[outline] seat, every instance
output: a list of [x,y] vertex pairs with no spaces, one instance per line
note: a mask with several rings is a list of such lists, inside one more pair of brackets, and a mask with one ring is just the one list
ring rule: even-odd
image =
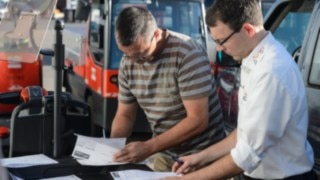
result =
[[[89,136],[91,127],[91,115],[90,106],[86,103],[79,101],[71,99],[70,95],[67,93],[62,93],[61,114],[61,121],[62,119],[61,126],[62,124],[61,131],[62,129],[61,136],[61,155],[69,155],[72,153],[76,140],[76,136],[73,134],[75,133]],[[51,124],[53,126],[54,105],[54,101],[53,96],[47,96],[45,99],[45,117]],[[53,143],[49,144],[46,140],[47,146],[51,146],[50,150],[54,149],[53,148]],[[52,127],[46,127],[51,129],[52,131],[51,135],[53,134]],[[53,137],[54,136],[50,136],[52,140]]]
[[[11,129],[9,153],[9,157],[42,153],[48,156],[53,156],[53,122],[54,118],[53,114],[54,106],[54,99],[52,95],[46,95],[41,100],[25,102],[17,106],[12,113],[10,130]],[[74,100],[64,94],[61,98],[62,99],[61,110],[61,151],[61,155],[71,155],[76,139],[75,133],[85,135],[90,135],[90,107],[85,103]]]
[[11,133],[10,134],[9,157],[19,156],[24,155],[35,154],[43,151],[42,143],[44,138],[43,133],[44,119],[44,115],[43,110],[33,113],[28,113],[34,110],[33,109],[37,108],[42,109],[42,102],[36,101],[32,101],[28,102],[24,102],[16,107],[13,112],[11,117],[10,128]]

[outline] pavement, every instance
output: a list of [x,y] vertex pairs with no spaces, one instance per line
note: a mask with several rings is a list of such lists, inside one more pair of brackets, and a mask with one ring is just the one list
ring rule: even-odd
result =
[[54,89],[54,77],[55,73],[53,67],[51,66],[45,65],[47,66],[43,66],[43,86],[46,90],[51,91],[55,90]]

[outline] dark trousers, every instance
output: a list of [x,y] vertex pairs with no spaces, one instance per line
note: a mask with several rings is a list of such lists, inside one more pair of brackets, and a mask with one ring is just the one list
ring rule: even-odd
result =
[[[301,174],[288,177],[283,179],[284,180],[318,180],[318,178],[314,170],[310,170],[312,171],[309,171],[305,173]],[[234,178],[236,180],[261,180],[263,179],[258,179],[249,177],[243,174],[241,175],[240,175]]]

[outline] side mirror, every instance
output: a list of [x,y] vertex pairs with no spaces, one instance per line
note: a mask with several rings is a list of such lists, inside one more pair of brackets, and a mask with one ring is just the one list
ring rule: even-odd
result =
[[75,14],[75,19],[82,21],[82,20],[85,21],[88,19],[89,14],[91,10],[91,5],[89,1],[90,0],[78,0],[77,6]]
[[301,49],[301,46],[300,46],[294,50],[292,54],[293,58],[294,59],[297,64],[300,56]]

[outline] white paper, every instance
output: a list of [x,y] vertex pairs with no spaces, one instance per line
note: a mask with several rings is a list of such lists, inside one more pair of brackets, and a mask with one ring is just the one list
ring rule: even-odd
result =
[[19,177],[14,175],[15,174],[12,174],[9,172],[10,179],[13,180],[23,180],[23,179]]
[[110,172],[110,173],[114,179],[115,180],[159,180],[165,177],[172,176],[181,176],[173,172],[156,172],[140,170],[124,170],[122,171],[116,171]]
[[116,152],[125,147],[126,138],[109,138],[111,139],[101,138],[89,137],[81,135],[77,135],[77,139],[75,147],[72,154],[72,157],[76,158],[79,163],[83,165],[88,165],[97,166],[104,165],[125,164],[123,163],[113,162],[112,159],[113,156]]
[[74,175],[68,175],[70,176],[66,176],[56,177],[50,178],[40,179],[43,180],[82,180],[80,178]]
[[1,159],[1,164],[5,167],[11,168],[20,167],[26,167],[40,165],[54,164],[58,164],[58,162],[54,160],[43,154],[38,154],[36,155],[32,155],[16,157],[9,158],[5,158]]

